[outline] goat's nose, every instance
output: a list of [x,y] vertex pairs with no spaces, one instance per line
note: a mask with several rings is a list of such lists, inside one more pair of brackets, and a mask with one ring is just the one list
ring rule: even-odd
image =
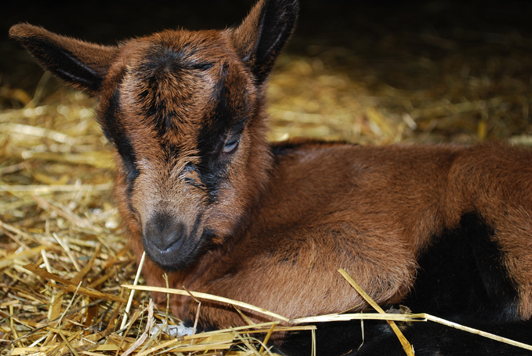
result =
[[182,244],[184,239],[185,227],[181,222],[167,214],[163,213],[157,213],[149,219],[146,223],[144,231],[145,237],[146,238],[161,251],[166,251],[177,243]]

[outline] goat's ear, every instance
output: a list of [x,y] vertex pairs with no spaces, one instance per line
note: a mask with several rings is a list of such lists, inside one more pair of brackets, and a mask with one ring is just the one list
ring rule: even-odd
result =
[[40,27],[24,24],[19,24],[12,27],[9,32],[10,37],[22,44],[43,68],[75,87],[93,96],[99,92],[101,84],[118,52],[118,47],[102,46],[55,34]]
[[299,7],[297,0],[260,0],[254,7],[241,25],[232,32],[232,42],[238,54],[251,70],[258,84],[262,84],[268,76],[277,57],[292,33],[297,19]]

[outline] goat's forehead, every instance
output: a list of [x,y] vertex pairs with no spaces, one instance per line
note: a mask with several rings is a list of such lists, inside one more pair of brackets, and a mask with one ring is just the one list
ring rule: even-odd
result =
[[[222,37],[215,32],[208,36],[199,32],[169,31],[130,43],[131,50],[124,51],[125,77],[122,83],[122,88],[132,95],[135,102],[141,104],[164,103],[168,105],[177,104],[182,106],[186,103],[187,107],[201,105],[209,98],[209,93],[213,91],[216,84],[220,79],[220,70],[232,55],[231,50],[223,45]],[[158,105],[158,109],[164,109],[163,105]]]
[[181,30],[177,31],[167,31],[156,33],[150,36],[131,40],[123,45],[127,52],[128,56],[133,56],[133,60],[139,61],[139,56],[150,62],[154,64],[174,64],[178,67],[184,67],[200,69],[205,62],[221,60],[233,51],[232,46],[228,44],[226,32],[220,31],[192,31]]
[[129,42],[122,54],[123,58],[121,62],[125,69],[118,88],[122,93],[122,99],[127,102],[127,107],[137,107],[140,116],[167,115],[177,115],[182,122],[185,114],[189,119],[191,113],[205,108],[211,100],[217,84],[220,80],[220,72],[228,58],[232,56],[232,50],[224,45],[223,36],[216,32],[210,31],[206,34],[202,32],[176,31],[168,31]]
[[[236,56],[232,48],[225,45],[224,37],[218,33],[206,34],[169,32],[134,41],[126,45],[121,63],[122,69],[116,77],[114,94],[101,102],[103,115],[104,126],[113,125],[118,127],[110,135],[123,129],[127,136],[134,133],[136,149],[142,146],[150,147],[145,150],[153,152],[154,145],[148,142],[156,141],[162,144],[156,146],[164,149],[168,147],[180,152],[197,149],[196,143],[206,137],[213,142],[218,138],[223,137],[230,127],[250,113],[254,87],[241,62]],[[118,108],[118,112],[112,112],[104,108]]]

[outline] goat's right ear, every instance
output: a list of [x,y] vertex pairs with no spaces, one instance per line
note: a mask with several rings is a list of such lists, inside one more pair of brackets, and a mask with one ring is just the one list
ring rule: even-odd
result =
[[102,82],[118,52],[118,47],[102,46],[55,34],[40,27],[27,24],[19,24],[11,27],[9,33],[10,37],[22,44],[44,69],[48,70],[53,74],[76,88],[84,91],[90,95],[95,96],[99,92]]

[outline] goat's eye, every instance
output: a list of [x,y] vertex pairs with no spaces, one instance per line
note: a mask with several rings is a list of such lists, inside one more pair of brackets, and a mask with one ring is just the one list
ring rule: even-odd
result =
[[227,154],[231,154],[235,152],[239,145],[240,139],[240,135],[233,135],[235,136],[231,136],[226,142],[223,148],[223,153]]

